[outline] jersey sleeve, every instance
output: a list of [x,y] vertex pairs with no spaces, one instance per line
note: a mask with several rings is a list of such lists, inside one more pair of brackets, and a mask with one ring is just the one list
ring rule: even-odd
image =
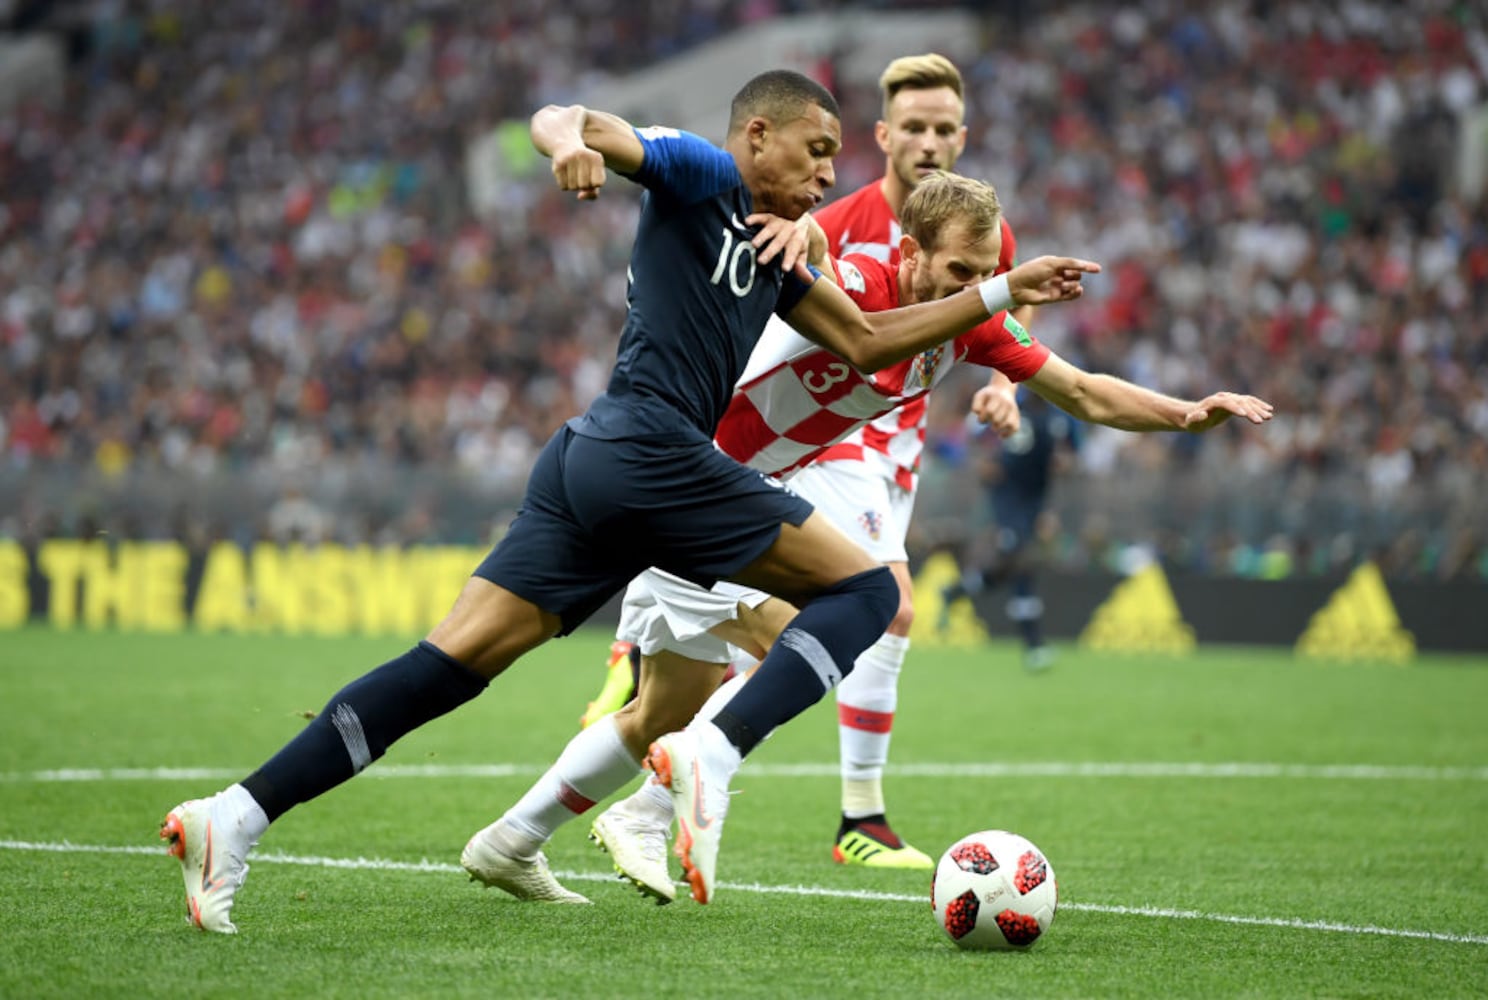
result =
[[1036,374],[1046,361],[1050,353],[1049,348],[1034,338],[1010,313],[1000,312],[957,339],[958,355],[965,349],[964,361],[996,369],[1015,382],[1021,382]]
[[835,256],[841,253],[842,236],[847,224],[848,209],[851,202],[851,198],[841,198],[812,213],[812,217],[822,229],[827,237],[829,252]]
[[696,134],[661,126],[633,129],[643,147],[644,155],[641,167],[632,174],[622,175],[655,192],[665,194],[684,203],[699,201],[740,185],[743,181],[731,155]]
[[854,254],[834,260],[839,280],[838,284],[857,304],[865,312],[883,311],[897,307],[897,288],[894,271],[882,262],[863,255]]
[[1000,221],[1002,242],[996,274],[1002,274],[1017,266],[1017,249],[1016,238],[1012,228],[1004,216]]

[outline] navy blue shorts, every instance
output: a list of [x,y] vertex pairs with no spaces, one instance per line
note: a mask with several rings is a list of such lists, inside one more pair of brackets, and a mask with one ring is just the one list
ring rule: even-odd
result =
[[1034,540],[1037,520],[1043,506],[1043,499],[1001,492],[994,494],[994,508],[999,549],[1004,552],[1013,552]]
[[772,546],[783,524],[801,525],[813,511],[812,505],[769,478],[734,461],[703,439],[687,443],[590,439],[564,426],[547,443],[535,464],[522,505],[510,529],[475,571],[475,575],[505,588],[562,619],[561,635],[573,630],[644,569],[654,566],[705,586],[737,573]]

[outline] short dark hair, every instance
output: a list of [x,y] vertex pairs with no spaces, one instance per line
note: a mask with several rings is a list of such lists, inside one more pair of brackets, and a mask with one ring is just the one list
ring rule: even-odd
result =
[[809,105],[818,105],[833,116],[840,119],[841,115],[837,101],[825,87],[801,73],[783,68],[759,74],[744,85],[732,100],[728,130],[730,135],[741,128],[751,117],[763,116],[775,121],[784,121],[798,116]]

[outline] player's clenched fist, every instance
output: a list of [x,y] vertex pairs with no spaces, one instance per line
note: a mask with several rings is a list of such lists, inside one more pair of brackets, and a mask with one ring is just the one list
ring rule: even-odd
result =
[[566,191],[577,191],[579,200],[592,200],[598,197],[600,187],[605,183],[606,167],[602,154],[583,145],[557,153],[552,160],[552,171],[559,188]]

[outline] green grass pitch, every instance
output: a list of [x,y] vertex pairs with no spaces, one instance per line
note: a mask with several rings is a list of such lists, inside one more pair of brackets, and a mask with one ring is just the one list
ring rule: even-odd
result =
[[467,882],[456,863],[465,838],[509,806],[564,745],[599,682],[608,635],[589,631],[540,649],[471,704],[405,739],[365,775],[284,817],[263,840],[236,908],[237,937],[204,936],[185,925],[179,872],[155,835],[165,809],[242,777],[295,733],[336,687],[405,648],[398,640],[26,632],[0,634],[0,997],[214,995],[254,997],[952,997],[1463,997],[1488,995],[1488,661],[1427,656],[1408,667],[1304,664],[1277,650],[1204,649],[1180,658],[1098,656],[1067,647],[1050,673],[1026,676],[1013,647],[912,650],[905,668],[886,790],[895,827],[933,856],[966,832],[998,827],[1019,831],[1044,849],[1059,880],[1061,907],[1051,930],[1027,953],[960,953],[932,922],[926,874],[839,868],[828,857],[838,811],[835,712],[829,699],[771,737],[737,777],[713,905],[653,906],[615,880],[580,819],[561,830],[547,851],[562,880],[594,900],[591,908],[525,905]]

